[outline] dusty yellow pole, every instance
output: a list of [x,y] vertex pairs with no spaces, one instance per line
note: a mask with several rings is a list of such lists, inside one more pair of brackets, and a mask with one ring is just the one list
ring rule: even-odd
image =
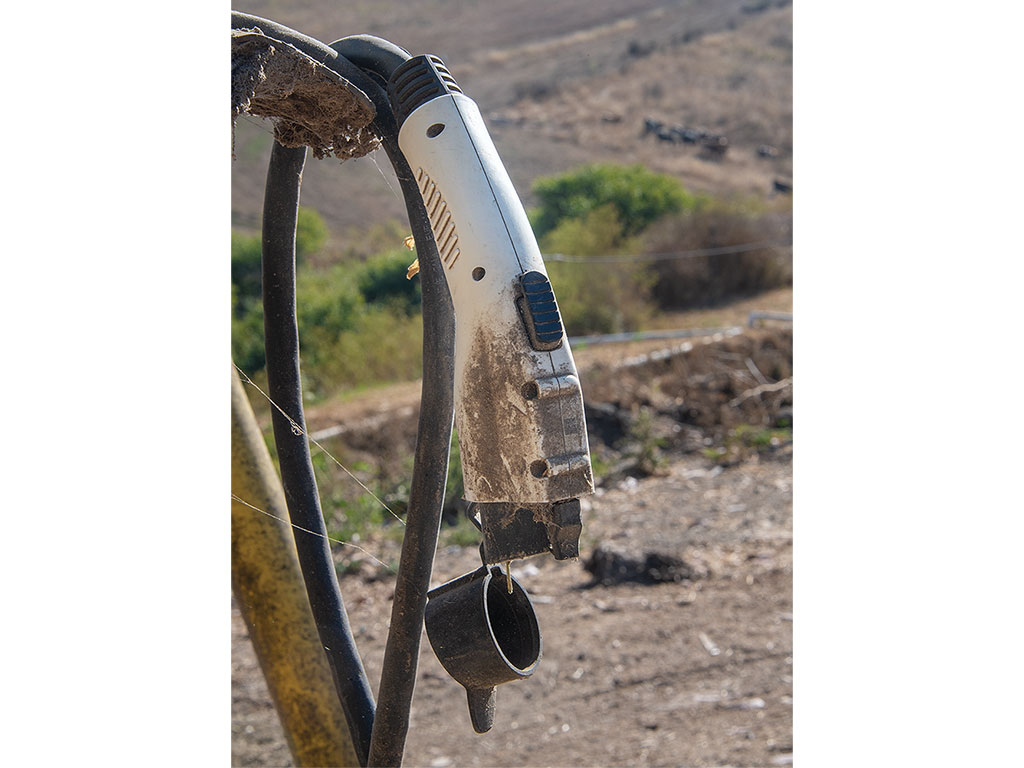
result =
[[[232,499],[232,590],[239,605],[297,766],[359,766],[348,727],[312,617],[289,526]],[[237,373],[232,370],[232,495],[285,521],[288,517],[282,487]]]

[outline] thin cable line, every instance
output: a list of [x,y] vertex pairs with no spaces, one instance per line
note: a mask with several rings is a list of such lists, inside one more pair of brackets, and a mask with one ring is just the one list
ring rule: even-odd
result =
[[236,363],[232,362],[236,369],[245,381],[254,388],[289,421],[293,433],[297,435],[305,435],[308,440],[332,460],[362,488],[387,510],[403,527],[407,523],[400,517],[384,502],[325,448],[304,431],[301,426],[248,377]]
[[291,526],[296,529],[341,545],[353,548],[365,554],[377,563],[383,566],[393,573],[396,573],[393,567],[382,561],[366,550],[357,545],[330,537],[295,524],[285,519],[268,512],[244,500],[232,493],[230,498],[244,505],[273,519]]
[[774,248],[792,246],[792,241],[766,241],[754,243],[683,251],[628,255],[614,255],[585,257],[558,253],[543,255],[544,261],[550,261],[574,263],[603,263],[653,261],[704,256],[714,256],[745,252],[767,248]]

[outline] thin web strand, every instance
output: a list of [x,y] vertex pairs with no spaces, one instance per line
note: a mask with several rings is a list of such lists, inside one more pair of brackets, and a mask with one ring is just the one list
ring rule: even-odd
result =
[[333,538],[320,533],[295,524],[290,521],[268,512],[247,502],[236,495],[232,493],[231,498],[247,507],[296,529],[341,545],[353,548],[361,552],[377,563],[393,573],[397,573],[393,567],[382,561],[368,551],[354,544]]
[[403,199],[394,188],[387,176],[376,159],[376,152],[373,152],[366,156],[373,162],[379,174],[380,174],[392,195],[402,203]]
[[392,510],[375,494],[325,448],[302,429],[302,427],[253,382],[237,364],[232,363],[244,380],[255,389],[275,408],[289,421],[293,433],[297,435],[304,435],[308,441],[317,447],[361,487],[365,491],[371,496],[401,524],[405,526],[406,522]]

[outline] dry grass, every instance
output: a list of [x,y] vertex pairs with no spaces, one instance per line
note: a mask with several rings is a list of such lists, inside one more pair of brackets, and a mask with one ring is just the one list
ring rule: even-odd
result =
[[[525,98],[495,116],[534,137],[526,146],[533,154],[558,153],[550,144],[584,147],[604,160],[642,163],[651,169],[680,178],[688,189],[724,196],[749,193],[770,197],[773,177],[792,175],[792,63],[790,39],[791,9],[774,9],[733,30],[712,33],[689,42],[671,43],[641,58],[624,59],[615,73],[599,75],[573,84],[571,98],[567,98],[568,88],[544,98]],[[694,145],[672,145],[641,134],[645,116],[672,125],[703,128],[728,137],[730,148],[721,162],[705,159]],[[759,157],[756,148],[764,143],[777,147],[781,155],[771,159]],[[501,129],[510,141],[515,129]]]

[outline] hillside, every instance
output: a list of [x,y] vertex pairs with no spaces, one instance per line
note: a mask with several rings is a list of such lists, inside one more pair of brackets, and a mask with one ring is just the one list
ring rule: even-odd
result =
[[[589,162],[639,163],[679,178],[688,189],[719,195],[773,196],[773,181],[792,174],[792,8],[786,0],[564,0],[554,5],[538,0],[480,3],[463,0],[426,0],[417,3],[357,2],[338,7],[319,0],[304,3],[252,0],[236,10],[268,17],[328,42],[346,34],[371,33],[390,39],[414,52],[433,52],[444,58],[466,92],[478,102],[501,155],[527,207],[534,179]],[[336,160],[308,161],[301,200],[324,215],[338,246],[374,222],[405,218],[404,209],[388,161],[375,155],[337,167]],[[244,229],[258,229],[266,167],[272,140],[268,123],[247,117],[238,121],[232,183],[232,225]],[[729,139],[728,151],[721,158],[701,151],[694,144],[670,142],[644,130],[644,118],[683,128],[703,129]],[[757,152],[763,144],[776,148],[776,157],[764,157]],[[458,18],[457,34],[453,34],[452,19]]]

